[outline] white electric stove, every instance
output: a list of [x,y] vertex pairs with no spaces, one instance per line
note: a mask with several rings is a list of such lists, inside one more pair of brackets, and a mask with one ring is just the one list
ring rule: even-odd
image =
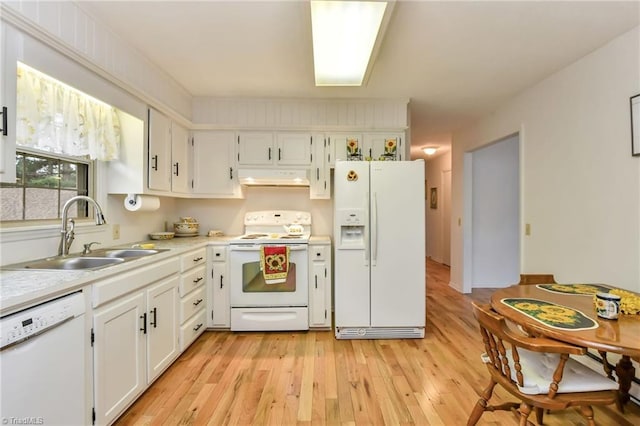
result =
[[[244,217],[245,233],[230,241],[230,273],[231,331],[241,331],[304,330],[308,329],[308,244],[311,231],[311,216],[309,212],[282,210],[249,212]],[[271,283],[264,277],[261,257],[262,247],[279,247],[288,249],[289,268],[284,282]]]

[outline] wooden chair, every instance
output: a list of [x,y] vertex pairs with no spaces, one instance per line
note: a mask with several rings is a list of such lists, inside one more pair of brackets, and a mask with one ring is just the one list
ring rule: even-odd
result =
[[556,282],[553,274],[520,274],[520,280],[519,285],[543,284],[555,284]]
[[[503,316],[492,310],[490,306],[473,302],[473,313],[478,321],[486,352],[481,356],[490,374],[489,385],[484,389],[468,420],[467,425],[475,425],[485,411],[510,410],[519,417],[519,425],[533,425],[527,418],[534,408],[538,423],[542,425],[543,409],[556,410],[577,407],[590,426],[595,426],[592,405],[611,405],[617,401],[617,383],[603,376],[574,360],[568,355],[584,355],[587,349],[544,337],[533,337],[522,334],[508,326]],[[510,402],[495,406],[489,404],[496,383],[500,385],[521,402]]]

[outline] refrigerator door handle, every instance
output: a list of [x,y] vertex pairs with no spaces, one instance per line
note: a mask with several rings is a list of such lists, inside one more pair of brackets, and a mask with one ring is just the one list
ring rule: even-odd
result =
[[[364,266],[367,267],[369,266],[370,254],[370,241],[367,230],[367,225],[365,225],[364,234],[363,236],[364,240]],[[365,208],[369,202],[369,194],[367,191],[365,194],[364,202]],[[365,224],[369,224],[369,219],[367,216],[365,219]],[[366,207],[365,212],[369,211]]]
[[377,213],[377,193],[373,193],[371,213],[372,217],[371,224],[371,262],[372,266],[376,266],[377,258],[377,231],[378,233],[377,224],[378,220]]

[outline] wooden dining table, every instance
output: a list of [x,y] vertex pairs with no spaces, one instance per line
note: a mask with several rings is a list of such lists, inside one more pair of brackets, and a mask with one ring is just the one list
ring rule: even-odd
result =
[[[631,360],[640,362],[640,315],[632,315],[620,314],[618,319],[603,319],[598,317],[596,312],[593,294],[559,293],[547,290],[550,285],[539,285],[515,285],[495,291],[491,297],[491,305],[493,309],[509,320],[521,326],[525,329],[545,336],[554,339],[597,351],[603,359],[603,368],[608,377],[613,379],[612,371],[615,371],[619,383],[620,399],[618,406],[622,411],[624,405],[629,399],[629,390],[635,373],[635,369]],[[594,328],[575,330],[559,328],[546,324],[502,301],[515,298],[520,299],[533,299],[566,307],[577,311],[596,322]],[[614,367],[609,363],[607,357],[609,353],[618,354],[622,356]],[[597,285],[611,289],[616,287],[599,284]]]

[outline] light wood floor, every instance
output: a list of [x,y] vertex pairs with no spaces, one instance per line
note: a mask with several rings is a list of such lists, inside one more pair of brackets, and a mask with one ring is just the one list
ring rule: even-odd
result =
[[[488,376],[479,356],[482,345],[470,307],[470,299],[489,301],[490,290],[475,291],[470,297],[449,289],[449,269],[429,260],[427,267],[427,325],[425,339],[393,340],[336,340],[332,332],[279,332],[257,333],[206,332],[166,371],[118,421],[117,425],[144,424],[188,425],[255,424],[287,425],[294,424],[337,424],[368,425],[373,424],[464,425],[481,389],[487,385]],[[640,407],[628,403],[624,416],[614,408],[596,409],[595,418],[599,425],[640,425]],[[545,414],[545,425],[584,425],[581,417],[572,410]],[[517,425],[515,417],[508,412],[484,413],[479,425]],[[511,400],[505,392],[496,386],[497,399]]]

